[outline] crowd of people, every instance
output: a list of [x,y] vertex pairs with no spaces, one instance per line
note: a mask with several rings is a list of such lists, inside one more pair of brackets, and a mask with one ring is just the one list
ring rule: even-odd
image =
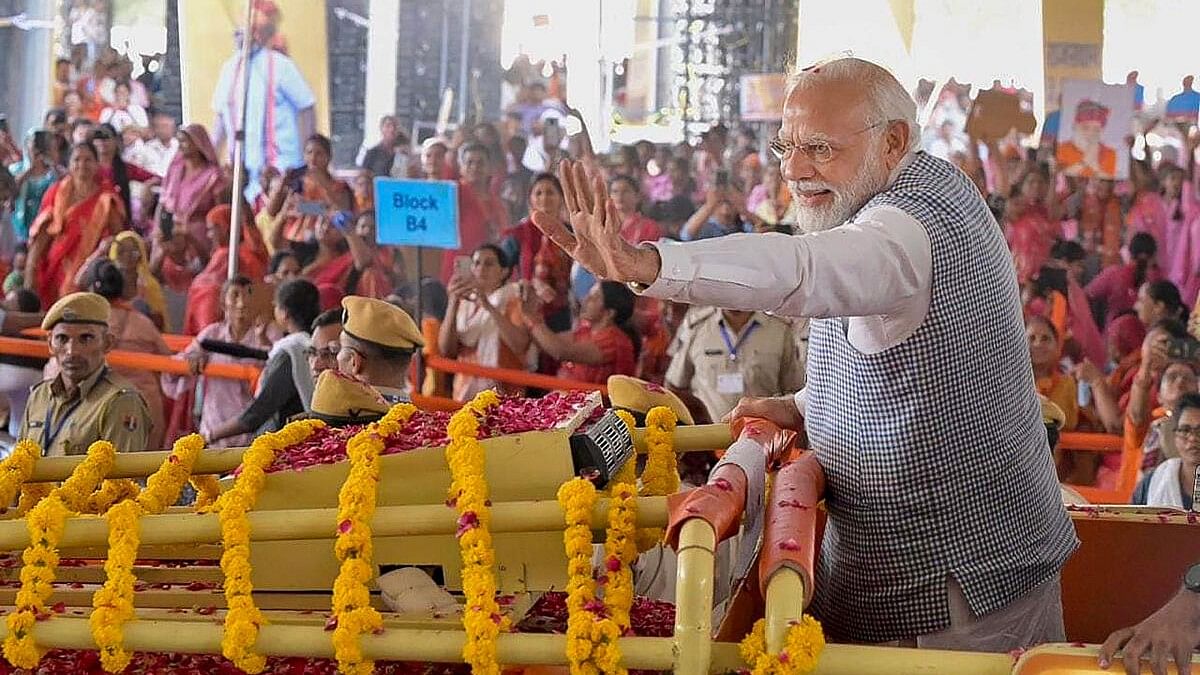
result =
[[[290,333],[315,344],[321,326],[311,324],[351,295],[384,300],[420,318],[426,353],[494,368],[545,374],[576,382],[604,383],[610,375],[631,375],[676,391],[699,421],[720,419],[744,396],[771,396],[804,386],[808,320],[677,303],[636,295],[623,284],[597,279],[547,239],[529,215],[538,211],[564,221],[567,209],[556,165],[572,158],[609,193],[626,242],[698,241],[737,233],[798,232],[796,196],[751,127],[714,126],[694,145],[641,142],[596,154],[581,116],[536,84],[527,85],[501,120],[461,124],[453,132],[413,143],[393,115],[380,120],[380,142],[360,150],[358,168],[334,168],[331,140],[316,133],[305,142],[302,166],[265,168],[256,185],[233,186],[230,164],[203,124],[180,125],[154,103],[121,60],[99,59],[95,75],[55,89],[60,103],[19,148],[12,138],[1,139],[8,166],[0,191],[6,206],[0,239],[6,305],[28,311],[46,307],[75,290],[97,290],[110,299],[118,349],[168,355],[161,333],[195,335],[196,343],[177,357],[199,366],[210,361],[250,364],[257,359],[209,353],[204,341],[226,342],[269,353]],[[1131,159],[1130,181],[1065,176],[1046,154],[995,141],[958,140],[944,122],[924,145],[956,163],[982,192],[1009,245],[1023,294],[1030,361],[1040,393],[1063,411],[1063,430],[1122,434],[1125,443],[1145,450],[1138,499],[1159,503],[1191,483],[1193,433],[1168,412],[1197,392],[1197,354],[1189,335],[1188,315],[1200,290],[1200,200],[1193,159],[1200,136],[1183,130],[1187,151],[1159,162]],[[378,245],[374,219],[374,179],[378,176],[456,181],[462,247],[421,261],[432,274],[417,280],[417,251]],[[154,419],[153,445],[201,428],[236,444],[282,418],[254,415],[237,428],[216,428],[255,397],[243,384],[210,378],[161,377],[130,371]],[[1071,484],[1116,488],[1124,453],[1064,452],[1055,455],[1060,479]],[[487,387],[520,394],[526,387],[481,376],[425,371],[421,393],[464,400]],[[313,286],[317,304],[289,321],[274,321],[276,291],[295,279]],[[19,420],[23,399],[8,385],[11,413]],[[230,255],[236,255],[240,279],[226,282]],[[1163,470],[1176,472],[1175,491],[1163,489]],[[242,223],[231,222],[234,196],[242,200]],[[233,227],[240,234],[236,252],[229,250]],[[19,365],[26,387],[32,367]]]

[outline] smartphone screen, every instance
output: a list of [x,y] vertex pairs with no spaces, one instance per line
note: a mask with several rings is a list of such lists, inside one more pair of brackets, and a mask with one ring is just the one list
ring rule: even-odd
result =
[[301,215],[312,216],[320,216],[326,214],[326,206],[323,202],[317,201],[300,201],[297,207],[298,210]]
[[472,270],[472,259],[468,256],[459,256],[455,258],[454,267],[454,275],[460,277],[467,277],[471,276]]

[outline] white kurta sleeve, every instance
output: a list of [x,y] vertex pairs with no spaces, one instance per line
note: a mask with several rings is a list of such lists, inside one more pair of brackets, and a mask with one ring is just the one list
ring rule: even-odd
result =
[[786,316],[803,316],[817,318],[883,316],[902,310],[923,298],[927,307],[932,275],[931,243],[924,227],[909,215],[893,207],[877,207],[861,212],[855,221],[827,231],[797,236],[773,233],[732,235],[689,243],[655,242],[662,262],[659,278],[643,293],[648,296],[673,301],[735,309],[768,311]]

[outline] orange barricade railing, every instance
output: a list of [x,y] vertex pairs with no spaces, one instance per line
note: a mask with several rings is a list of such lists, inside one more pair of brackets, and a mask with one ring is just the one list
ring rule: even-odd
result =
[[[188,363],[169,356],[119,350],[113,350],[107,354],[107,362],[110,366],[141,369],[176,375],[191,375]],[[0,337],[0,354],[38,358],[50,358],[48,344],[42,341],[8,337]],[[243,380],[249,383],[251,388],[255,387],[261,372],[260,368],[243,365],[209,363],[203,370],[203,375],[224,379]]]
[[488,367],[477,364],[462,362],[435,355],[425,355],[425,366],[439,371],[451,373],[458,373],[486,378],[509,384],[548,390],[571,390],[598,391],[608,395],[606,386],[599,384],[559,378],[525,371]]
[[1106,453],[1111,452],[1118,452],[1123,450],[1123,441],[1121,436],[1112,434],[1081,432],[1065,432],[1060,435],[1058,447],[1063,450]]

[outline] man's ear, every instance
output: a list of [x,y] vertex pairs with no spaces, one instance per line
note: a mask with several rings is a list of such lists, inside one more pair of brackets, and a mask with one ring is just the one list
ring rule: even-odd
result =
[[109,353],[116,347],[116,341],[114,337],[106,327],[102,335],[104,353]]

